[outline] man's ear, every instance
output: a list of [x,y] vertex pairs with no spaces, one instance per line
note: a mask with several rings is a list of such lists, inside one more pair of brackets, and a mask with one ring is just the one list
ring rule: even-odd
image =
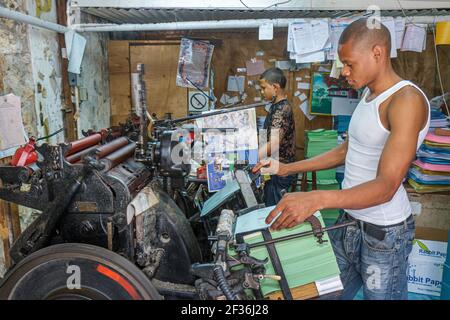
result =
[[384,53],[384,49],[380,46],[378,45],[374,45],[372,51],[374,57],[377,62],[379,62]]

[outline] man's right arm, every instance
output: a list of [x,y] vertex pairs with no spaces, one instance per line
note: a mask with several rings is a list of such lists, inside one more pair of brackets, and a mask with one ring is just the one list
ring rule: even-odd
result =
[[261,169],[261,174],[276,174],[281,176],[285,176],[302,172],[316,171],[334,168],[345,163],[348,146],[348,140],[347,140],[335,148],[327,152],[312,158],[287,164],[280,163],[274,159],[270,159],[261,160],[253,169],[254,173]]

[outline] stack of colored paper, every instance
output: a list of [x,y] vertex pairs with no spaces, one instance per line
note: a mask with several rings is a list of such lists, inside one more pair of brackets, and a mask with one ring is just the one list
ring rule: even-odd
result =
[[413,188],[418,192],[426,193],[427,192],[450,191],[450,136],[440,136],[431,131],[426,137],[424,142],[419,149],[417,153],[417,160],[413,162],[408,174],[408,181]]
[[[338,145],[338,134],[336,130],[316,129],[318,130],[305,131],[306,144],[305,157],[307,158],[311,158],[324,153],[334,148]],[[336,178],[336,169],[330,169],[326,170],[318,171],[316,175],[317,179],[317,190],[339,190],[339,184]],[[331,209],[327,210],[323,210],[322,213],[326,225],[334,224],[339,214],[339,210],[335,209]],[[312,176],[311,172],[308,172],[308,190],[312,190],[311,186]]]
[[[333,130],[317,129],[318,130],[305,131],[306,136],[304,137],[306,138],[305,145],[306,145],[305,156],[307,158],[311,158],[324,153],[336,147],[337,145],[337,131]],[[325,184],[332,184],[337,183],[336,178],[336,169],[331,169],[327,170],[317,171],[317,180]],[[308,173],[308,180],[311,180],[311,173]]]
[[445,95],[437,96],[431,99],[430,102],[430,128],[437,128],[450,126],[450,122],[448,116],[443,113],[442,110],[444,110],[445,103],[444,100],[449,101],[450,101],[450,93],[446,93]]
[[434,128],[445,127],[449,125],[450,125],[450,123],[446,115],[439,110],[437,109],[431,108],[430,127],[430,128]]

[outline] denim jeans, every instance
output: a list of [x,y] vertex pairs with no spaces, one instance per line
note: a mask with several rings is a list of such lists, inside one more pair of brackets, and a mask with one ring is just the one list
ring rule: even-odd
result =
[[[386,232],[384,240],[380,240],[367,233],[363,228],[363,222],[359,221],[357,225],[328,231],[331,240],[341,274],[340,275],[344,289],[340,298],[344,300],[352,300],[362,285],[365,300],[407,300],[407,286],[408,256],[412,249],[412,244],[415,233],[415,223],[412,215],[399,226],[379,227]],[[336,223],[343,223],[352,221],[342,210]]]
[[271,175],[271,179],[265,182],[264,191],[264,198],[265,206],[267,207],[276,205],[282,197],[281,191],[284,189],[288,193],[292,184],[297,175],[292,175],[284,177],[275,175]]

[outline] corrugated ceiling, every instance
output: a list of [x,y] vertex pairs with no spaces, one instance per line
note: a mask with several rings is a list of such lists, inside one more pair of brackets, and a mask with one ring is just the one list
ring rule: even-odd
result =
[[[216,10],[182,9],[129,9],[117,8],[81,7],[81,12],[87,13],[117,24],[131,23],[136,24],[177,22],[186,21],[230,20],[233,19],[266,19],[289,18],[317,18],[326,17],[333,18],[345,16],[349,16],[360,13],[365,13],[365,11],[356,11],[338,10],[334,11],[324,10],[266,10],[262,11],[242,10]],[[440,9],[427,9],[425,10],[405,10],[406,16],[437,16],[450,15],[450,10]],[[402,16],[404,13],[400,10],[386,10],[381,12],[383,16]]]

